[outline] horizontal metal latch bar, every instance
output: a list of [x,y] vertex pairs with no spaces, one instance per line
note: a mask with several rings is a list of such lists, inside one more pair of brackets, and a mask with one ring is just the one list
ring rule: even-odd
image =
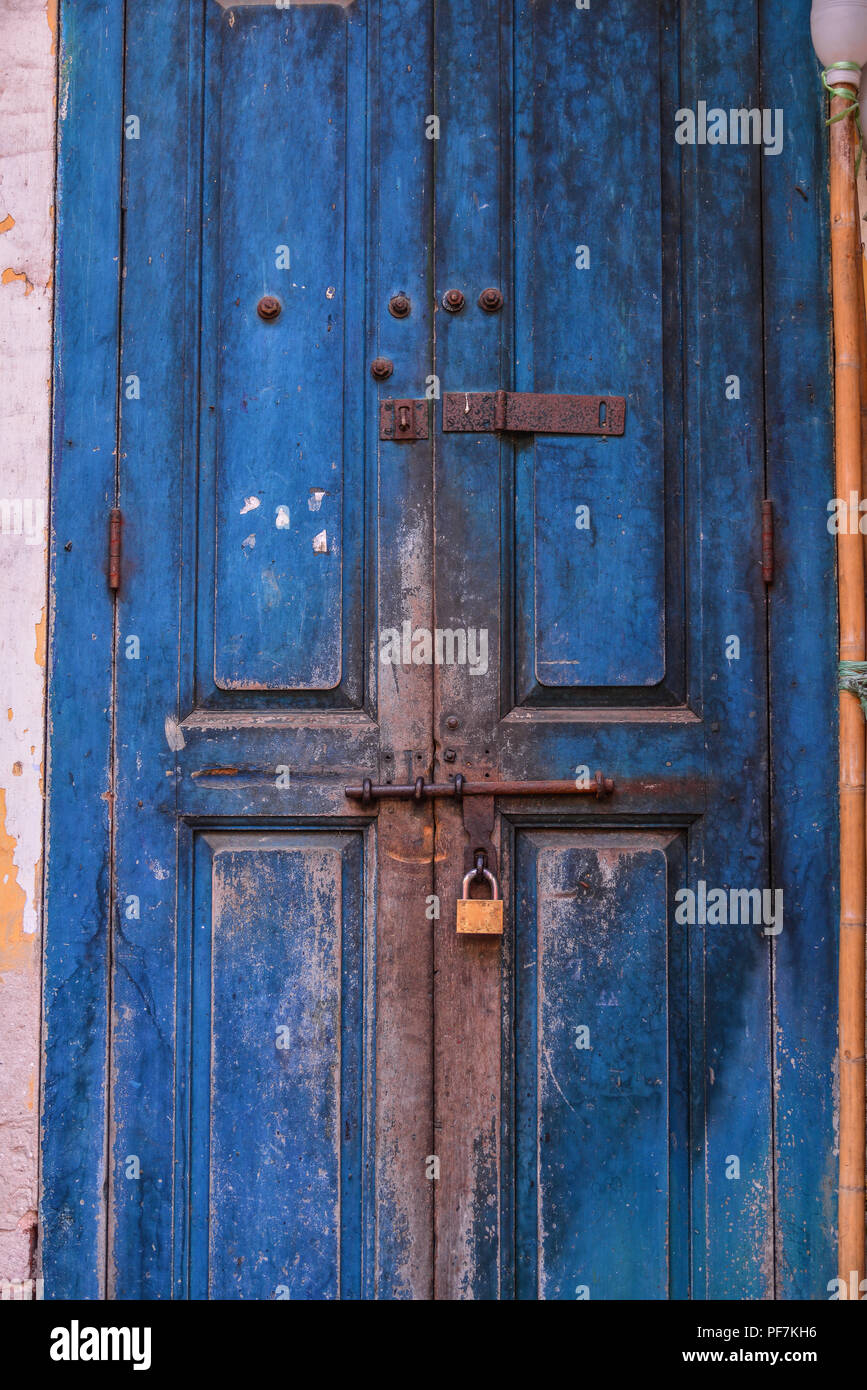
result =
[[499,391],[483,393],[445,392],[443,396],[443,430],[447,432],[508,432],[615,436],[624,434],[626,405],[625,397],[615,396],[564,395]]
[[345,796],[367,804],[379,799],[412,799],[419,801],[429,798],[442,798],[449,797],[459,800],[464,796],[523,797],[578,795],[593,795],[601,799],[614,791],[614,779],[603,777],[602,772],[597,772],[593,780],[586,783],[572,780],[506,781],[468,782],[459,773],[451,783],[427,783],[421,776],[412,784],[374,784],[366,778],[360,786],[345,787]]

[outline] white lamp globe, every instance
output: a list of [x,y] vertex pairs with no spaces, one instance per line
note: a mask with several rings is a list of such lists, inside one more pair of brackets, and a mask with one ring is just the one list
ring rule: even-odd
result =
[[[867,64],[867,0],[813,0],[811,12],[811,34],[814,47],[822,66],[826,69],[837,63],[854,63],[861,67]],[[836,82],[858,86],[859,73],[853,71],[840,70],[827,74],[831,86]]]

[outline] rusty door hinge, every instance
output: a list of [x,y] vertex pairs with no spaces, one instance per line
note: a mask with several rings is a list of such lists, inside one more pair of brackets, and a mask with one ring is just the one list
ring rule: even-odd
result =
[[111,591],[117,591],[120,586],[122,543],[122,511],[118,508],[111,508],[109,515],[109,546],[108,585]]
[[767,585],[772,585],[774,578],[775,555],[774,550],[774,523],[772,503],[769,499],[763,499],[762,504],[762,557],[761,561],[763,582]]
[[443,430],[447,432],[508,432],[589,435],[623,435],[625,426],[626,399],[618,396],[562,395],[499,390],[485,393],[447,392],[443,394]]

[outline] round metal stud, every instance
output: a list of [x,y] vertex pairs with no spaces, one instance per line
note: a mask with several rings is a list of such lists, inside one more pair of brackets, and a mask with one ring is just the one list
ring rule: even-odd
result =
[[388,310],[395,318],[403,318],[409,315],[411,307],[410,301],[408,297],[405,293],[400,293],[393,296],[389,301]]
[[262,320],[267,322],[272,321],[278,318],[282,310],[282,306],[280,302],[276,297],[268,295],[261,298],[257,305],[257,313]]
[[384,357],[377,357],[371,364],[371,373],[375,380],[380,381],[385,381],[392,375],[393,369],[393,364],[392,360]]
[[458,289],[448,289],[444,295],[442,301],[442,306],[447,312],[455,314],[460,312],[464,308],[465,302],[465,295]]
[[499,289],[492,287],[488,287],[483,290],[480,295],[478,301],[479,306],[485,311],[489,313],[493,313],[499,311],[502,307],[504,302],[502,293]]

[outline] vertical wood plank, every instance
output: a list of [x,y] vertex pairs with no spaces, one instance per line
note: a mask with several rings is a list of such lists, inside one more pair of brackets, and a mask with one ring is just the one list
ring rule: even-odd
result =
[[[435,294],[438,305],[447,289],[457,287],[466,295],[466,309],[456,316],[437,310],[437,371],[446,390],[482,390],[511,385],[510,344],[513,318],[509,226],[511,15],[490,0],[478,5],[456,3],[437,7],[435,61],[441,137],[437,143],[437,245]],[[442,1166],[436,1193],[436,1297],[440,1299],[496,1299],[500,1291],[501,940],[482,941],[456,934],[456,906],[469,844],[458,809],[440,802],[437,808],[436,889],[443,913],[436,930],[435,1044],[436,1146]],[[435,627],[486,633],[486,663],[435,666],[435,728],[441,781],[458,773],[477,779],[496,769],[496,730],[500,712],[501,566],[500,495],[502,469],[511,476],[511,445],[492,435],[463,436],[437,432],[435,460],[436,552]],[[478,294],[489,285],[503,291],[505,308],[489,315],[477,307]],[[444,762],[445,749],[453,750],[454,761]]]
[[58,216],[53,462],[47,827],[42,1184],[42,1260],[46,1298],[98,1298],[105,1294],[105,1134],[108,971],[110,766],[113,608],[103,573],[109,508],[114,504],[115,480],[123,47],[123,6],[92,0],[60,6]]
[[[834,541],[827,528],[826,503],[834,496],[830,345],[825,101],[810,40],[808,0],[761,0],[762,105],[784,110],[786,136],[781,155],[763,161],[763,181],[767,490],[774,507],[776,568],[769,600],[772,850],[775,879],[785,892],[785,929],[774,943],[777,1298],[822,1299],[836,1271],[834,1116],[836,1012],[833,984],[836,966],[837,861],[836,755]],[[804,622],[805,596],[809,596],[809,618]]]
[[436,887],[442,914],[436,933],[435,1030],[436,1066],[435,1151],[440,1159],[440,1178],[436,1188],[435,1297],[447,1300],[495,1300],[500,1292],[501,963],[504,943],[500,937],[473,937],[456,933],[456,902],[462,877],[466,838],[459,810],[449,807],[437,810],[436,857]]
[[[690,699],[704,720],[708,809],[690,844],[690,882],[730,888],[766,888],[770,885],[766,699],[765,596],[759,563],[763,466],[763,386],[760,237],[760,164],[768,160],[759,145],[683,145],[684,219],[686,447],[688,492],[696,509],[689,518],[688,581],[695,611]],[[693,1298],[768,1298],[773,1291],[771,1087],[770,941],[760,926],[709,925],[690,928],[692,1039]],[[699,100],[723,109],[757,107],[759,99],[757,9],[710,0],[682,10],[682,106],[697,110]],[[726,377],[733,372],[741,380],[740,400],[726,399]],[[739,638],[739,660],[726,659],[727,636]],[[674,145],[674,112],[669,112],[669,138]]]
[[182,480],[195,436],[197,237],[188,233],[198,217],[197,176],[200,112],[195,92],[201,79],[201,11],[166,0],[146,0],[127,15],[124,111],[139,118],[139,136],[125,141],[120,455],[119,492],[128,558],[118,602],[117,654],[115,883],[112,991],[112,1073],[109,1293],[116,1298],[168,1298],[172,1290],[172,1212],[176,1038],[176,931],[188,921],[188,906],[178,912],[176,794],[182,737],[171,733],[185,713],[178,704],[180,565]]
[[[378,399],[424,397],[427,376],[433,371],[431,281],[432,177],[433,143],[425,138],[425,117],[432,112],[432,9],[419,0],[410,7],[370,3],[368,48],[369,72],[368,133],[370,144],[367,358],[363,365],[368,385],[365,427],[369,458],[377,460],[376,488],[370,488],[370,531],[376,556],[376,590],[370,594],[375,620],[371,676],[381,730],[380,773],[382,780],[404,782],[432,775],[432,668],[428,665],[390,665],[379,661],[381,634],[387,629],[432,627],[432,440],[405,445],[378,441]],[[409,802],[383,802],[377,814],[376,1111],[376,1296],[383,1299],[428,1299],[432,1290],[432,1222],[434,1182],[426,1176],[426,1159],[435,1152],[432,1123],[433,922],[425,916],[426,899],[433,891],[433,818],[430,808]],[[378,355],[394,361],[394,375],[380,388],[370,378],[370,362]],[[403,291],[412,302],[409,317],[397,320],[388,311],[389,298]]]

